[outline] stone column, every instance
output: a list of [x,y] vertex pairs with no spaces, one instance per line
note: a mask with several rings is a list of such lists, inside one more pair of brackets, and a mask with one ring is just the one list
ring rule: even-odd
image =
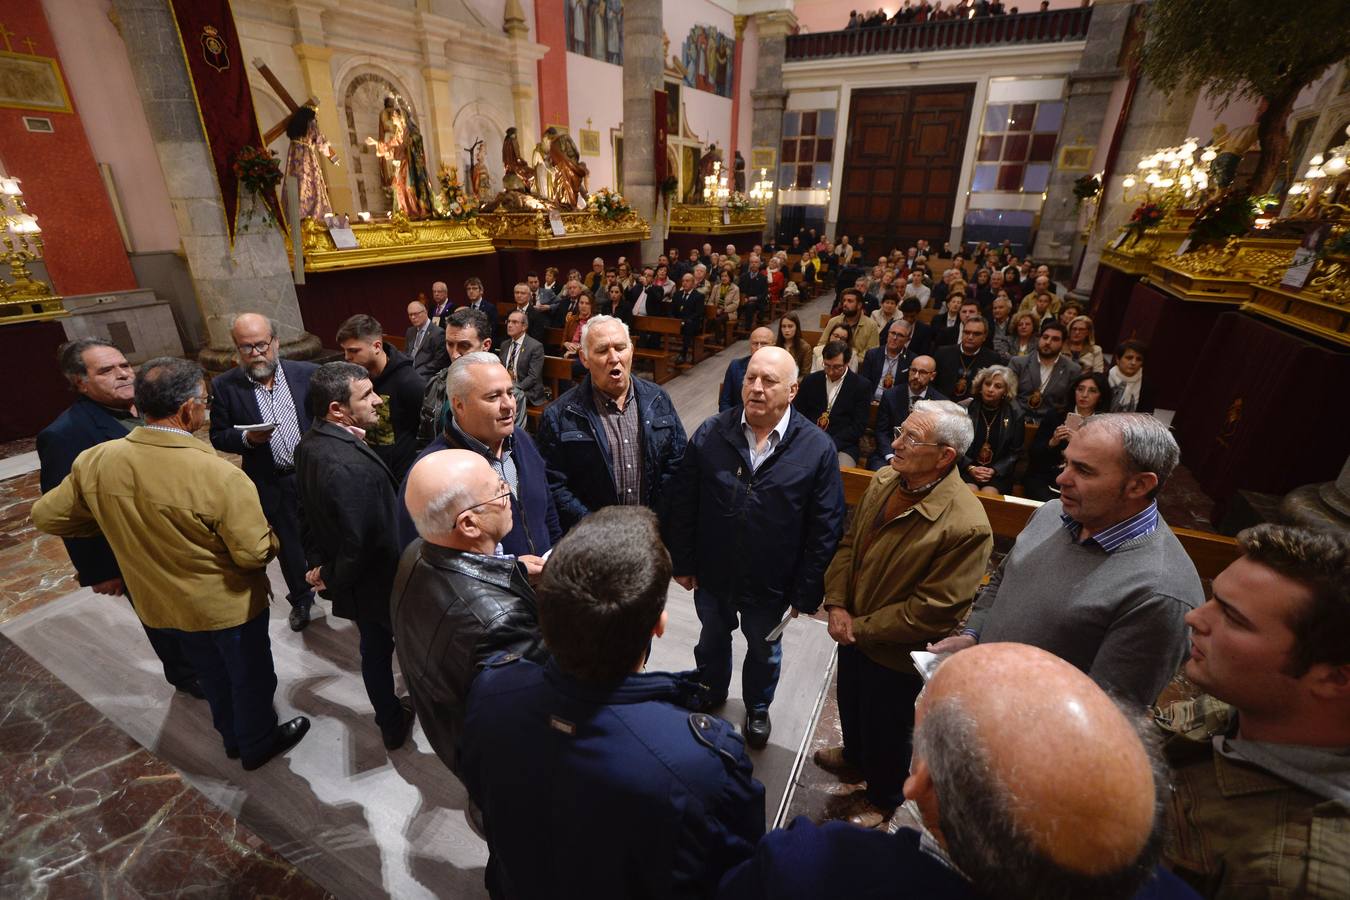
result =
[[451,93],[449,69],[429,64],[421,69],[428,95],[429,108],[423,116],[424,128],[434,136],[434,148],[436,159],[428,160],[429,176],[436,183],[438,168],[435,163],[442,162],[455,168],[458,157],[453,127],[454,112]]
[[[747,155],[747,175],[752,169],[753,150],[772,149],[774,156],[773,179],[777,188],[779,166],[783,117],[787,94],[782,85],[787,35],[796,32],[797,22],[795,15],[789,11],[772,11],[755,14],[756,28],[759,41],[756,86],[751,92],[752,106],[752,153]],[[771,239],[777,236],[777,189],[766,208],[767,231]]]
[[[306,95],[319,101],[316,117],[320,130],[336,147],[345,149],[345,125],[339,120],[339,105],[334,89],[331,68],[332,48],[297,42],[292,46],[304,75]],[[345,154],[339,153],[340,166],[335,166],[325,157],[321,157],[321,163],[328,188],[331,204],[335,212],[353,214],[358,211],[354,202],[348,175],[350,161],[343,158]],[[297,102],[303,103],[306,98],[296,97]]]
[[543,54],[541,48],[530,41],[528,24],[520,0],[507,0],[504,12],[504,31],[512,43],[512,58],[511,63],[513,111],[519,147],[526,158],[537,141],[537,131],[535,121],[537,114],[537,93],[535,89],[536,65]]
[[237,232],[232,249],[226,225],[226,214],[173,20],[167,0],[114,0],[113,4],[179,228],[183,251],[207,333],[207,345],[197,357],[208,369],[223,370],[234,365],[234,347],[228,331],[234,315],[247,311],[267,315],[279,323],[283,354],[292,357],[314,356],[322,349],[318,337],[305,333],[282,237],[278,229],[257,227],[249,232]]
[[662,230],[657,220],[657,190],[654,167],[654,92],[663,87],[663,61],[662,0],[626,0],[624,7],[623,38],[624,52],[623,81],[623,170],[624,196],[637,213],[652,224],[652,238],[642,242],[641,257],[643,262],[654,264],[663,249]]
[[[1073,194],[1073,181],[1088,172],[1061,170],[1058,166],[1060,151],[1067,146],[1095,145],[1102,131],[1114,86],[1126,73],[1118,64],[1133,9],[1133,0],[1099,0],[1094,6],[1085,48],[1078,69],[1068,77],[1068,97],[1033,254],[1035,261],[1062,266],[1073,266],[1079,245],[1079,206]],[[1104,145],[1097,148],[1089,172],[1101,171],[1104,165],[1108,148]]]

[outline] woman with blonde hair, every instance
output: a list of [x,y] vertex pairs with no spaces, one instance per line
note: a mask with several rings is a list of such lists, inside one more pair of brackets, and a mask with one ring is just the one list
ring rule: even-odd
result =
[[1012,316],[1011,332],[1008,340],[1007,351],[1009,359],[1031,355],[1037,353],[1038,321],[1034,312],[1022,310]]
[[1102,348],[1095,343],[1095,335],[1092,319],[1085,315],[1080,315],[1071,320],[1068,329],[1068,337],[1063,350],[1082,366],[1084,372],[1095,373],[1105,373],[1104,354]]

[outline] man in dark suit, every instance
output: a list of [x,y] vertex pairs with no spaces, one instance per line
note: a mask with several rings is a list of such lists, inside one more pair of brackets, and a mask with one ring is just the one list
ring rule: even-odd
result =
[[[518,308],[509,313],[506,321],[507,341],[498,353],[503,364],[511,375],[516,387],[524,396],[529,405],[538,407],[548,403],[542,375],[545,353],[543,345],[528,334],[527,313]],[[517,428],[523,428],[526,417],[525,407],[522,403],[517,418]]]
[[933,332],[931,326],[918,320],[918,314],[921,308],[921,303],[916,297],[906,297],[899,306],[900,315],[897,320],[892,320],[881,333],[880,342],[885,343],[890,325],[895,321],[902,319],[910,324],[911,330],[907,348],[912,355],[923,355],[931,352],[933,348]]
[[949,399],[932,388],[931,384],[936,372],[936,362],[931,356],[922,355],[914,358],[910,361],[906,379],[884,392],[878,406],[875,428],[877,451],[867,468],[876,471],[886,465],[894,452],[891,446],[894,440],[893,432],[908,416],[914,402],[921,400],[944,400]]
[[[939,347],[954,345],[960,342],[962,325],[971,319],[983,317],[979,303],[975,298],[962,295],[952,295],[961,297],[960,303],[957,309],[957,320],[956,325],[939,330],[935,338],[935,347]],[[992,341],[988,340],[989,324],[986,317],[986,343],[992,348]]]
[[758,321],[764,310],[764,304],[768,294],[768,285],[767,278],[761,271],[760,262],[758,256],[750,256],[746,270],[741,276],[738,283],[741,306],[741,314],[745,322],[752,325]]
[[729,363],[723,379],[719,395],[719,412],[741,405],[742,385],[751,358],[757,350],[773,345],[775,337],[771,329],[762,326],[754,329],[749,336],[750,351],[747,356],[734,359]]
[[[134,407],[135,373],[122,352],[109,342],[98,338],[84,338],[62,345],[59,357],[62,372],[80,397],[37,436],[36,447],[40,462],[40,490],[45,494],[58,486],[70,473],[74,461],[84,450],[106,441],[121,439],[143,422]],[[127,594],[117,559],[104,536],[62,539],[81,586],[89,586],[95,593],[112,596],[126,595],[135,607],[134,599]],[[205,698],[195,671],[176,637],[159,629],[142,626],[162,665],[166,680],[176,688],[201,699]]]
[[860,453],[859,442],[867,427],[873,387],[870,383],[847,367],[853,350],[843,341],[830,341],[822,351],[823,371],[810,374],[804,380],[793,404],[798,411],[827,432],[834,441],[840,465],[846,467],[855,467]]
[[879,401],[883,393],[902,380],[913,356],[907,349],[910,328],[909,323],[902,319],[890,324],[883,345],[867,351],[859,368],[859,374],[874,386],[873,401]]
[[1067,355],[1061,355],[1066,330],[1059,322],[1051,320],[1042,324],[1037,346],[1038,354],[1012,358],[1009,365],[1018,380],[1018,401],[1025,413],[1026,421],[1039,423],[1052,411],[1062,411],[1070,400],[1069,385],[1082,371],[1081,367]]
[[412,360],[413,366],[419,376],[425,382],[449,364],[444,338],[445,333],[442,327],[432,322],[425,305],[419,300],[414,300],[407,306],[407,313],[410,325],[405,334],[405,343],[406,353]]
[[550,320],[547,312],[538,308],[532,299],[534,295],[527,284],[519,283],[513,287],[513,300],[515,304],[515,311],[520,311],[526,316],[527,328],[527,334],[542,346],[550,326]]
[[692,349],[694,337],[701,331],[705,317],[705,294],[695,289],[695,274],[687,273],[681,277],[680,289],[675,292],[673,299],[675,314],[684,323],[681,330],[683,341],[682,351],[676,362],[692,361]]
[[[263,511],[281,544],[277,557],[287,586],[291,611],[288,622],[293,631],[301,631],[309,622],[314,593],[305,578],[306,566],[299,524],[299,499],[294,460],[295,449],[312,422],[308,404],[309,382],[317,366],[308,362],[279,359],[275,323],[260,314],[246,313],[235,318],[230,332],[237,352],[238,365],[212,381],[213,404],[209,437],[216,450],[241,455],[243,471],[256,486]],[[241,431],[234,427],[242,425],[275,425],[272,429]]]
[[994,350],[986,345],[988,326],[982,317],[977,316],[962,324],[960,343],[955,346],[942,347],[933,354],[937,364],[937,374],[934,385],[937,390],[954,401],[959,402],[970,398],[975,376],[986,366],[1001,364],[1001,358]]
[[366,431],[379,423],[382,400],[364,367],[338,361],[321,366],[311,378],[311,403],[315,421],[295,451],[302,514],[301,521],[310,584],[331,602],[334,616],[355,621],[359,632],[362,676],[386,748],[393,751],[405,743],[414,716],[410,700],[396,696],[392,662],[395,648],[388,605],[400,554],[397,513],[398,481],[382,458],[362,440]]
[[445,328],[445,321],[453,311],[454,304],[449,297],[448,287],[444,281],[433,282],[432,291],[432,304],[429,313],[431,320],[441,328]]
[[498,314],[495,302],[487,300],[484,296],[484,288],[480,279],[476,277],[471,277],[465,281],[465,290],[467,299],[466,306],[480,310],[487,317],[489,327],[488,336],[495,338],[498,326]]

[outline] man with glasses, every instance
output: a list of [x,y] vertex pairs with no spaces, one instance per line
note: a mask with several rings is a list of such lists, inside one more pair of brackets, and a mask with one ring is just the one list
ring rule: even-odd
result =
[[307,581],[332,603],[332,615],[355,621],[359,633],[362,676],[386,749],[393,750],[403,745],[411,728],[414,715],[410,701],[396,696],[393,671],[394,639],[390,624],[389,600],[401,548],[397,535],[397,480],[382,458],[365,442],[366,430],[379,424],[381,400],[364,366],[337,361],[320,367],[311,380],[311,403],[315,421],[296,450],[303,539],[309,568]]
[[201,368],[193,362],[163,356],[143,364],[136,377],[133,398],[146,423],[120,440],[104,442],[80,455],[65,479],[31,508],[36,528],[65,538],[102,534],[114,552],[142,623],[176,638],[198,676],[228,758],[240,758],[245,769],[255,769],[302,740],[310,725],[303,716],[279,725],[272,701],[276,683],[268,631],[270,586],[265,569],[279,547],[247,476],[192,435],[207,423],[211,401]]
[[944,400],[949,399],[931,387],[931,383],[936,373],[936,362],[931,356],[923,355],[913,359],[904,375],[904,381],[884,392],[878,406],[875,428],[877,451],[868,467],[874,471],[888,465],[894,454],[891,444],[895,437],[894,431],[908,416],[915,403],[921,400]]
[[[258,313],[237,315],[230,330],[237,353],[238,366],[216,377],[211,384],[215,400],[210,426],[210,441],[218,451],[241,455],[243,470],[256,487],[266,518],[280,541],[279,562],[287,586],[291,629],[298,632],[310,622],[314,591],[305,580],[306,566],[299,524],[299,497],[295,474],[294,451],[312,422],[308,402],[310,379],[318,367],[313,363],[279,359],[276,323]],[[240,430],[237,426],[260,426],[251,430]]]
[[964,408],[949,401],[917,401],[902,425],[895,429],[889,466],[876,474],[858,506],[825,576],[824,604],[829,614],[829,633],[838,644],[837,695],[844,745],[821,749],[814,754],[815,764],[846,782],[866,781],[866,788],[841,796],[827,809],[830,815],[870,829],[886,825],[901,800],[914,722],[914,703],[924,683],[909,654],[956,627],[973,600],[993,547],[991,528],[980,501],[966,488],[955,466],[973,440],[974,427]]

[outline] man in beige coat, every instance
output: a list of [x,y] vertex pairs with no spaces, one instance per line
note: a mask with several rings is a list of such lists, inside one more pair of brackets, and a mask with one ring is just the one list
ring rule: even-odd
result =
[[135,380],[135,402],[146,423],[121,440],[97,445],[79,455],[62,483],[33,506],[32,521],[41,531],[64,537],[103,535],[111,546],[143,624],[176,635],[195,670],[230,758],[241,758],[245,769],[254,769],[298,743],[310,727],[302,716],[279,725],[272,701],[276,683],[268,633],[268,607],[271,591],[265,568],[280,546],[263,513],[256,489],[246,475],[192,435],[206,423],[211,400],[201,368],[193,362],[164,357],[143,364]]
[[846,795],[829,812],[866,828],[885,825],[902,798],[902,788],[910,757],[910,733],[914,724],[914,703],[923,685],[909,652],[923,649],[929,640],[952,632],[973,600],[993,549],[992,531],[980,501],[965,488],[954,466],[973,440],[973,426],[964,409],[949,401],[919,401],[896,432],[889,467],[878,472],[864,495],[826,573],[824,604],[829,613],[829,634],[839,643],[837,692],[844,746],[817,750],[815,763],[846,781],[866,780],[866,788]]

